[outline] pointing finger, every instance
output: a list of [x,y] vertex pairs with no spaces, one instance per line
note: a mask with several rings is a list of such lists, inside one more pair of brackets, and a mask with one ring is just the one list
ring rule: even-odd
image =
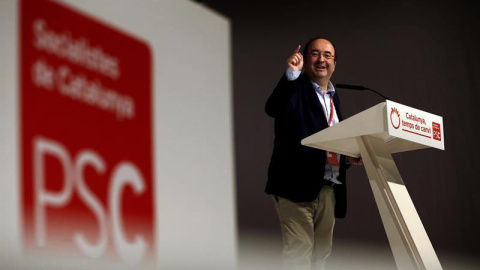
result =
[[299,53],[301,46],[302,45],[298,45],[295,50],[294,53]]

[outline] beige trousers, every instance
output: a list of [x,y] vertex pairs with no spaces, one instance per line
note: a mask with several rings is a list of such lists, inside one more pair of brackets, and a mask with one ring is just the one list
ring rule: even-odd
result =
[[283,260],[285,269],[306,270],[315,269],[325,269],[325,261],[330,254],[332,249],[333,230],[335,221],[334,213],[335,201],[335,196],[333,187],[323,186],[318,196],[314,201],[297,203],[284,198],[272,195],[273,200],[281,223],[281,228],[283,240]]

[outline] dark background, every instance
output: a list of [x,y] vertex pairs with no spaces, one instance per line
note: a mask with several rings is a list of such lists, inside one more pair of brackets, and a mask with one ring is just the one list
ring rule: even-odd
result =
[[[477,155],[480,149],[477,124],[480,113],[479,80],[480,65],[479,10],[471,1],[312,1],[206,0],[201,3],[231,19],[232,41],[235,137],[238,221],[240,257],[250,235],[271,236],[281,246],[279,223],[270,198],[263,193],[269,160],[273,146],[273,120],[264,113],[265,102],[285,69],[285,60],[298,44],[303,44],[313,36],[323,35],[335,43],[338,58],[336,70],[332,78],[333,83],[359,84],[378,90],[394,101],[435,114],[443,116],[445,144],[445,151],[429,149],[393,155],[426,230],[442,264],[447,268],[443,254],[459,254],[473,258],[480,254],[480,215],[479,178],[475,167],[480,165]],[[349,190],[349,208],[346,219],[337,221],[334,241],[369,242],[389,250],[387,238],[363,167],[356,167],[348,170]],[[341,97],[343,114],[348,117],[381,102],[381,98],[369,92],[355,92],[337,89]]]

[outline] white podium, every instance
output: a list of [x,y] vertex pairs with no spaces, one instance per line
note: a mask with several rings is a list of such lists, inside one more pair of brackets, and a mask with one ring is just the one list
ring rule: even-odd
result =
[[354,157],[362,157],[369,180],[398,269],[442,269],[441,265],[401,177],[399,172],[391,155],[393,153],[432,147],[444,150],[443,121],[442,117],[425,112],[387,100],[322,131],[303,139],[301,144]]

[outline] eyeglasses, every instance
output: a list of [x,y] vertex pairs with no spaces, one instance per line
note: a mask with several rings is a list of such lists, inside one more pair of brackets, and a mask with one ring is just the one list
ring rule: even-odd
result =
[[328,52],[322,53],[321,53],[318,51],[312,51],[308,54],[310,54],[312,58],[320,58],[318,57],[322,56],[326,59],[329,60],[334,59],[335,56]]

